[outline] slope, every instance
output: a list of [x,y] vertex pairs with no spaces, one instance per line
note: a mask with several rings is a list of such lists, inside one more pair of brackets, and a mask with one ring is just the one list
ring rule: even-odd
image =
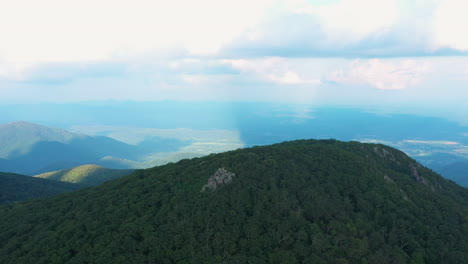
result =
[[303,140],[233,151],[137,171],[131,175],[95,187],[51,198],[0,207],[0,263],[468,263],[468,190],[445,179],[420,165],[400,151],[381,145],[351,142]]
[[87,186],[93,186],[98,185],[106,181],[119,178],[130,174],[135,170],[126,170],[110,169],[106,168],[96,165],[82,165],[74,168],[58,171],[50,172],[34,176],[34,177],[47,179],[59,181],[72,183],[76,183]]
[[9,173],[0,173],[0,204],[4,204],[33,198],[44,197],[55,195],[61,193],[73,191],[83,187],[83,186],[67,183],[58,182],[42,179],[38,179],[27,176]]

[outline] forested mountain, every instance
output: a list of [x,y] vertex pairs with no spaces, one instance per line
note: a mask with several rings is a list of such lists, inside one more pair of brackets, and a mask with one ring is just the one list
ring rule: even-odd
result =
[[86,186],[93,186],[98,185],[106,181],[119,178],[130,174],[135,170],[127,170],[109,169],[101,166],[95,165],[82,165],[74,168],[58,171],[50,172],[38,175],[34,177],[66,182],[73,183],[77,183]]
[[136,172],[129,176],[108,182],[96,187],[54,197],[0,207],[0,263],[286,263],[468,263],[468,190],[449,181],[422,166],[398,150],[383,145],[329,140],[301,140],[267,146],[244,149],[188,160]]
[[48,180],[34,178],[27,176],[9,173],[0,173],[0,204],[2,204],[34,198],[52,196],[60,193],[69,192],[84,187],[79,185],[68,183],[59,182]]

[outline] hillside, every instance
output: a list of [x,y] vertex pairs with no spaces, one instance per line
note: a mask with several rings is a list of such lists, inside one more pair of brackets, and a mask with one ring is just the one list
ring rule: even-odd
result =
[[445,179],[420,165],[400,151],[383,145],[339,142],[334,140],[301,140],[228,152],[137,171],[129,176],[108,182],[96,187],[45,199],[0,207],[0,263],[9,263],[396,263],[468,263],[468,190]]
[[47,179],[65,182],[73,183],[77,183],[86,186],[93,186],[98,185],[106,181],[119,178],[130,174],[135,170],[124,170],[110,169],[106,168],[96,165],[82,165],[74,168],[58,171],[50,172],[34,176],[34,177]]
[[84,187],[78,185],[34,178],[27,176],[9,173],[0,173],[0,204],[4,204],[34,198],[45,197],[75,190]]

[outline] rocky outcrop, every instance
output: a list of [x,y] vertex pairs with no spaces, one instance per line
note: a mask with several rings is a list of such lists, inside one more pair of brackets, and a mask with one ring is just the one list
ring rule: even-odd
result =
[[234,177],[235,177],[235,173],[227,171],[225,168],[219,168],[213,175],[209,177],[207,184],[203,187],[201,191],[203,192],[208,191],[215,191],[219,186],[231,183]]
[[378,146],[374,147],[374,152],[379,156],[384,159],[392,161],[396,161],[396,159],[392,152],[389,151],[382,147],[376,147]]
[[419,168],[423,167],[418,163],[414,164],[410,164],[409,166],[412,175],[416,181],[427,186],[431,188],[432,191],[435,191],[435,188],[431,185],[427,179],[420,175],[420,174],[417,168],[419,167]]
[[409,167],[411,171],[412,176],[416,179],[415,180],[426,185],[428,185],[428,183],[426,179],[420,175],[415,165],[414,164],[410,164]]
[[402,195],[403,199],[407,201],[410,201],[408,197],[407,193],[400,188],[399,190]]
[[384,176],[384,180],[388,183],[394,183],[394,182],[389,176],[385,174]]

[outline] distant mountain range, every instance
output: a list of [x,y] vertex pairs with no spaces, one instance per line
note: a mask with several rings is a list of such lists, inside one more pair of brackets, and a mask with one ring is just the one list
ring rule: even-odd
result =
[[0,204],[4,204],[34,198],[45,197],[55,195],[61,193],[73,191],[85,187],[80,185],[43,179],[35,178],[28,176],[21,175],[10,173],[0,173]]
[[106,182],[99,186],[48,198],[0,207],[0,263],[214,263],[396,263],[400,264],[435,263],[459,264],[468,262],[468,189],[461,187],[426,168],[399,150],[383,145],[331,140],[299,140],[273,145],[243,149],[169,164],[145,170],[138,170],[129,176]]
[[[0,125],[0,171],[32,175],[67,169],[88,164],[94,164],[113,169],[136,169],[153,167],[187,158],[199,157],[214,152],[219,152],[240,147],[244,141],[246,145],[262,145],[297,138],[328,137],[386,144],[401,149],[428,167],[468,188],[468,158],[463,151],[467,142],[463,132],[465,128],[446,121],[433,118],[418,117],[399,115],[395,117],[378,115],[352,110],[323,109],[316,112],[317,117],[290,118],[279,115],[247,115],[248,111],[242,114],[243,118],[238,121],[240,130],[236,137],[236,131],[221,130],[159,129],[103,126],[99,127],[81,127],[77,130],[86,133],[91,132],[93,136],[80,133],[73,133],[63,129],[43,126],[26,122],[16,122]],[[445,131],[437,131],[436,126],[443,126]],[[416,133],[408,140],[411,131]],[[426,129],[415,129],[423,125]],[[351,121],[345,119],[346,114]],[[361,125],[353,125],[354,122]]]
[[95,186],[109,180],[115,179],[131,174],[134,170],[130,169],[126,170],[112,169],[105,168],[101,166],[95,165],[82,165],[74,168],[58,171],[50,172],[34,176],[34,177],[46,179],[79,184],[83,186]]
[[[15,122],[1,125],[0,126],[0,171],[11,172],[31,175],[60,170],[86,164],[101,164],[111,168],[132,168],[133,164],[139,165],[144,164],[140,160],[144,159],[150,154],[161,151],[166,151],[171,148],[159,141],[159,145],[152,142],[144,142],[138,145],[132,145],[121,142],[105,136],[91,136],[73,133],[62,129],[43,126],[26,122]],[[172,141],[168,146],[174,146],[181,143]],[[158,160],[158,165],[168,163],[163,160]],[[152,164],[149,160],[147,163]]]

